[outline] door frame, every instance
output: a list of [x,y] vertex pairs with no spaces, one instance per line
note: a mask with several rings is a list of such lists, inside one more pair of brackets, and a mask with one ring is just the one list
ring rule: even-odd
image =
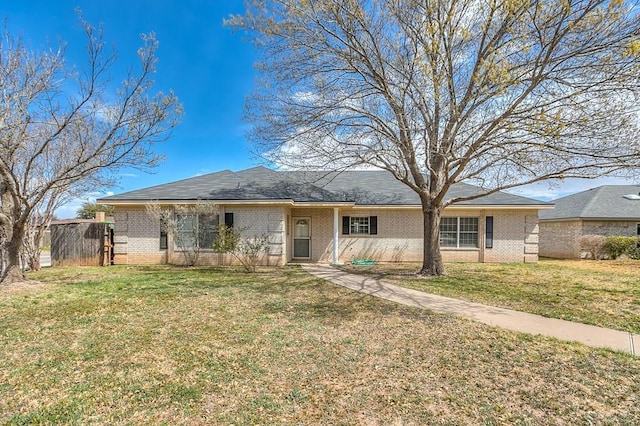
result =
[[[307,216],[292,216],[292,230],[291,234],[292,254],[292,259],[299,260],[308,260],[312,258],[312,226],[311,217]],[[295,248],[296,232],[295,228],[297,220],[302,220],[300,219],[304,219],[308,221],[309,235],[306,239],[308,240],[309,248],[309,257],[300,257],[295,255]]]

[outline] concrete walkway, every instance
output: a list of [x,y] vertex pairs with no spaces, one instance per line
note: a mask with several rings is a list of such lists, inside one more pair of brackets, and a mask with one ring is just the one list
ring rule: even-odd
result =
[[[640,336],[626,332],[540,316],[508,309],[494,307],[426,293],[397,286],[379,279],[347,273],[327,265],[315,264],[306,264],[302,267],[311,274],[341,286],[377,297],[403,304],[433,311],[467,318],[490,325],[520,332],[553,337],[564,340],[579,342],[591,347],[612,349],[633,354],[640,354]],[[638,346],[634,348],[634,340]]]

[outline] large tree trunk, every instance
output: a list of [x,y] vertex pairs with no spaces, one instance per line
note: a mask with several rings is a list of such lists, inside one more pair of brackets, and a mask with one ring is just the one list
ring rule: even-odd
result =
[[423,266],[419,273],[424,276],[439,276],[445,274],[445,270],[440,249],[439,239],[440,209],[431,205],[427,202],[423,201],[423,221],[424,225],[423,248]]
[[3,275],[0,278],[0,284],[9,284],[17,282],[21,282],[25,280],[25,277],[20,262],[20,253],[22,242],[22,236],[23,232],[19,232],[19,229],[14,229],[13,238],[5,244],[6,251],[5,252],[7,265]]

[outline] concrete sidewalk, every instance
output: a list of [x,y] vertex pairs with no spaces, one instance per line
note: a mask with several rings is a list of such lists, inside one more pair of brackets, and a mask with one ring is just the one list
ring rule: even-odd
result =
[[[397,286],[379,279],[347,273],[327,265],[315,264],[306,264],[302,267],[312,275],[350,289],[406,305],[467,318],[490,325],[520,332],[553,337],[564,340],[579,342],[591,347],[612,349],[634,354],[640,353],[640,336],[626,332],[540,316],[508,309],[494,307],[426,293]],[[634,348],[634,341],[638,344],[638,348]]]

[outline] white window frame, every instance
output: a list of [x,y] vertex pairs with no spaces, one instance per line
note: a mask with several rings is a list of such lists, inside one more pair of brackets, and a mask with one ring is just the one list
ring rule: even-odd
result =
[[[370,235],[370,216],[350,216],[349,221],[349,235]],[[359,222],[366,219],[366,224]],[[361,228],[366,229],[366,232],[362,231],[361,232]]]
[[[176,235],[174,243],[174,248],[178,250],[182,248],[191,248],[195,246],[200,249],[213,249],[212,244],[208,247],[200,247],[202,236],[201,232],[206,232],[200,230],[201,225],[201,216],[214,216],[213,220],[214,224],[212,229],[210,231],[212,235],[211,240],[213,242],[217,236],[219,223],[219,215],[205,215],[196,213],[176,214],[175,218],[176,224]],[[187,237],[190,241],[194,235],[196,236],[195,241],[193,241],[193,245],[185,245],[182,247],[179,246],[178,241],[181,233],[183,234],[187,233],[186,239]],[[183,228],[182,226],[185,222],[181,221],[181,217],[190,217],[189,222],[196,225],[196,229],[195,233],[190,226]]]
[[[439,231],[440,235],[439,243],[441,248],[454,248],[471,249],[475,249],[479,248],[479,237],[480,231],[479,226],[480,222],[478,217],[456,217],[446,216],[441,218]],[[455,231],[456,241],[455,245],[444,245],[442,237],[443,234],[453,234],[453,230],[443,232],[442,227],[443,219],[450,220],[455,218]],[[473,231],[461,231],[461,220],[475,220],[476,228],[475,232]],[[476,236],[475,241],[475,245],[460,245],[461,235],[475,235]]]

